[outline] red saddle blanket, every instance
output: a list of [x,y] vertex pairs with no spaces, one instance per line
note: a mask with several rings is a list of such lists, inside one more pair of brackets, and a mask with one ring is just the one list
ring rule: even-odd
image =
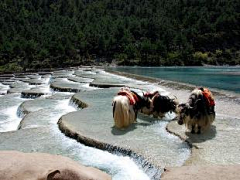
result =
[[201,88],[203,95],[207,102],[208,106],[214,106],[215,104],[215,103],[212,93],[208,90],[210,89],[205,88]]
[[127,96],[129,100],[131,105],[135,105],[139,100],[137,96],[133,93],[131,91],[125,90],[120,90],[122,91],[118,92],[118,95]]

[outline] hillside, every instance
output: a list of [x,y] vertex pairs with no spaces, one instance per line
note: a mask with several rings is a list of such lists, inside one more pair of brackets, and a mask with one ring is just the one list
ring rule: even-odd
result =
[[72,66],[84,64],[85,65],[90,65],[97,62],[111,62],[114,58],[114,62],[121,65],[149,65],[153,66],[172,65],[201,65],[205,64],[220,65],[226,64],[231,65],[240,64],[240,0],[199,0],[197,1],[187,0],[77,0],[4,0],[0,4],[0,70],[20,70]]

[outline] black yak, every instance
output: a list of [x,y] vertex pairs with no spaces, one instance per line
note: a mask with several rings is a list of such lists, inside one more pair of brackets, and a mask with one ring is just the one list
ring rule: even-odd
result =
[[166,113],[171,112],[176,112],[177,107],[178,103],[177,97],[171,98],[170,97],[165,95],[161,95],[158,91],[153,92],[155,93],[145,93],[144,96],[148,98],[150,103],[149,104],[149,105],[142,108],[142,112],[145,114],[149,114],[147,115],[153,114],[153,117],[158,118],[162,118],[164,117]]

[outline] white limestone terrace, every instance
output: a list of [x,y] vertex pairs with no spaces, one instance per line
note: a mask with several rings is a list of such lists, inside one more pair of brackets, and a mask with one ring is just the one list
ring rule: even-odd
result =
[[144,115],[138,115],[137,123],[124,130],[115,129],[112,116],[112,98],[116,95],[120,88],[107,88],[109,89],[104,89],[92,91],[86,91],[75,94],[71,100],[85,108],[80,111],[70,113],[61,117],[59,124],[60,129],[67,135],[71,137],[74,137],[78,140],[90,146],[92,146],[112,152],[121,152],[126,155],[140,159],[146,160],[146,165],[153,165],[159,168],[162,168],[166,166],[181,166],[190,155],[189,146],[177,137],[168,133],[165,129],[167,124],[174,116],[173,114],[169,114],[166,118],[161,121],[152,118]]
[[[121,86],[128,86],[139,90],[140,94],[142,90],[154,91],[158,90],[165,94],[176,95],[180,102],[185,102],[194,86],[147,78],[138,77],[134,79],[109,74],[101,70],[92,68],[86,69],[78,69],[69,71],[65,70],[54,72],[48,82],[43,83],[55,84],[57,88],[62,88],[62,91],[67,91],[66,87],[70,89],[76,89],[80,91],[72,97],[72,101],[84,109],[64,115],[60,118],[59,125],[63,133],[70,136],[87,145],[110,151],[116,153],[125,154],[125,157],[131,157],[148,170],[152,168],[174,167],[185,165],[235,165],[240,164],[239,153],[240,136],[239,111],[240,107],[239,95],[226,94],[225,92],[213,92],[216,99],[216,120],[208,133],[201,135],[193,135],[185,131],[185,127],[177,125],[175,121],[170,120],[174,118],[174,114],[168,114],[166,118],[159,120],[139,114],[138,119],[138,123],[134,124],[124,131],[117,130],[113,127],[112,108],[111,104],[113,98],[116,94]],[[0,139],[1,149],[10,148],[17,148],[21,143],[19,135],[22,133],[30,137],[23,140],[27,145],[24,150],[36,148],[36,151],[46,150],[56,139],[50,134],[49,140],[53,138],[50,142],[42,139],[40,135],[46,131],[47,134],[52,131],[40,127],[44,125],[40,118],[36,118],[41,114],[47,114],[52,113],[46,109],[36,109],[32,112],[30,108],[45,105],[44,101],[40,98],[33,102],[22,103],[25,108],[31,112],[22,122],[20,128],[26,128],[19,132],[3,134]],[[15,87],[20,88],[17,93],[27,91],[20,85],[14,85],[9,80],[6,85],[2,82],[4,90],[10,91]],[[45,95],[49,96],[49,104],[55,104],[54,98],[63,99],[55,95],[53,89],[49,89]],[[90,86],[105,87],[117,87],[113,88],[98,89],[94,88],[88,89],[90,82]],[[40,123],[34,126],[31,122],[34,117]],[[35,89],[41,92],[40,85],[34,85]],[[28,142],[31,136],[34,142],[31,146]],[[40,147],[37,142],[43,142],[44,147]],[[23,77],[14,77],[20,82]],[[10,144],[11,138],[17,143]],[[30,86],[26,87],[30,90],[34,88]],[[62,151],[57,147],[56,152]],[[132,75],[126,75],[124,76],[135,77]],[[22,101],[17,99],[17,104]],[[15,96],[15,93],[7,95]],[[52,147],[51,152],[56,150]],[[36,79],[35,77],[30,76],[31,78]],[[10,104],[9,107],[15,106]],[[4,96],[0,98],[8,98]]]
[[52,81],[50,85],[50,88],[54,90],[54,91],[65,92],[78,92],[84,90],[84,85],[89,84],[88,82],[82,83],[77,82],[70,80],[67,78],[57,78],[53,80]]
[[9,90],[9,85],[5,85],[1,83],[0,84],[0,95],[8,94],[7,93],[8,88]]
[[[54,154],[60,154],[71,158],[78,161],[84,165],[96,167],[110,174],[114,180],[125,180],[135,179],[142,180],[159,179],[161,172],[161,170],[154,168],[150,164],[144,165],[145,162],[140,158],[133,158],[137,161],[135,164],[132,158],[117,151],[113,154],[93,148],[87,147],[75,141],[65,137],[59,130],[56,124],[61,115],[77,110],[74,108],[69,108],[68,104],[70,96],[74,93],[58,92],[50,90],[51,94],[45,94],[38,97],[34,97],[28,96],[24,97],[20,96],[22,92],[26,92],[32,95],[33,89],[37,91],[42,92],[40,88],[47,89],[54,80],[59,79],[70,83],[68,77],[72,77],[72,74],[67,71],[62,71],[55,74],[57,77],[54,76],[47,80],[41,85],[33,85],[25,84],[25,78],[23,74],[15,80],[23,83],[11,85],[10,89],[19,88],[19,92],[3,95],[0,100],[3,107],[2,111],[6,112],[1,119],[7,119],[6,125],[9,125],[14,128],[9,129],[5,124],[0,124],[3,129],[0,138],[0,150],[8,150],[10,149],[25,152],[42,152]],[[71,83],[77,86],[81,84],[81,92],[96,90],[96,88],[90,86],[86,83]],[[18,124],[11,124],[8,119],[12,120]],[[5,100],[10,104],[6,108]],[[15,115],[17,119],[15,117],[11,117],[11,113]],[[30,89],[29,93],[24,89]],[[20,101],[12,101],[15,98]],[[24,78],[24,82],[20,80]],[[97,116],[99,114],[95,112]]]
[[53,72],[53,76],[52,76],[50,84],[50,88],[55,91],[64,92],[78,92],[84,90],[90,89],[84,87],[93,81],[93,79],[89,78],[80,77],[75,75],[75,71],[66,71],[62,70],[62,71]]
[[22,74],[18,75],[14,75],[8,79],[6,79],[1,83],[9,86],[8,90],[7,88],[7,93],[21,93],[22,95],[22,97],[31,98],[38,97],[42,95],[46,95],[51,94],[51,93],[50,89],[45,87],[45,84],[48,84],[50,79],[50,73],[42,75],[37,74],[31,75],[25,74],[27,75]]
[[75,75],[71,75],[73,76],[69,76],[68,79],[70,81],[82,83],[89,83],[93,81],[93,79],[87,78],[79,77]]
[[107,73],[104,71],[100,69],[91,68],[93,69],[89,70],[91,69],[86,69],[76,70],[74,74],[75,75],[79,77],[94,79],[92,80],[94,81],[90,82],[90,86],[93,86],[103,88],[116,87],[129,86],[134,83],[135,84],[145,84],[144,82],[140,81],[135,82],[132,80],[128,78],[117,76],[113,74]]
[[[150,177],[141,169],[128,157],[114,155],[110,153],[93,148],[82,145],[84,144],[79,143],[74,140],[67,137],[59,131],[57,124],[58,120],[62,115],[76,110],[74,107],[69,105],[69,99],[74,93],[59,92],[49,96],[41,97],[33,99],[26,99],[20,106],[18,110],[22,115],[21,123],[17,130],[8,132],[1,133],[0,140],[0,150],[16,150],[24,152],[41,152],[53,154],[58,154],[69,157],[82,164],[95,167],[104,171],[111,175],[113,180],[120,180],[124,179],[128,180],[133,179],[146,180],[150,180],[150,178],[155,176],[156,172],[149,174]],[[9,103],[12,103],[11,99],[9,99]],[[9,94],[12,96],[17,94]],[[18,99],[25,100],[20,98]]]
[[59,127],[65,134],[78,140],[88,145],[114,152],[121,152],[127,155],[134,156],[145,160],[151,164],[159,168],[162,168],[166,166],[181,166],[189,156],[190,152],[188,145],[177,137],[168,133],[165,128],[169,121],[174,118],[174,114],[169,114],[164,120],[160,121],[144,115],[139,115],[138,119],[138,123],[134,124],[124,131],[115,129],[113,126],[112,109],[112,100],[119,90],[119,86],[128,86],[135,89],[140,87],[139,91],[146,90],[153,91],[158,90],[167,94],[170,93],[155,85],[140,81],[107,73],[101,70],[92,69],[93,73],[89,70],[79,70],[75,71],[74,75],[81,77],[94,79],[90,86],[105,87],[112,87],[116,86],[118,88],[112,88],[100,89],[93,91],[81,91],[73,96],[72,101],[74,102],[84,109],[80,111],[70,113],[62,117],[59,123]]

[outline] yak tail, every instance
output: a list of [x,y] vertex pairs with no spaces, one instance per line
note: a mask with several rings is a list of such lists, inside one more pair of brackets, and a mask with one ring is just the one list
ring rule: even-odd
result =
[[113,107],[113,119],[114,117],[115,109],[116,105],[116,101],[113,101],[112,105]]
[[124,109],[124,106],[122,102],[121,103],[121,98],[123,97],[118,97],[118,95],[115,99],[114,97],[113,104],[113,117],[115,125],[115,127],[120,128],[127,126],[125,124],[125,119],[127,119],[128,121],[128,119],[125,114],[128,112],[128,111]]

